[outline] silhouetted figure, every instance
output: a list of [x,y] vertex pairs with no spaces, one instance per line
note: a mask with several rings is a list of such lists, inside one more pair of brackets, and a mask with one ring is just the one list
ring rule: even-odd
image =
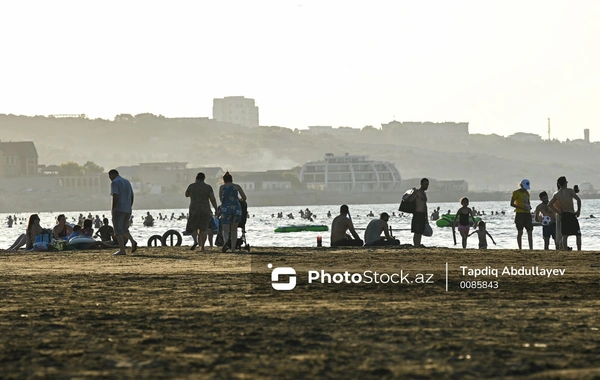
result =
[[144,226],[149,227],[153,226],[154,222],[154,218],[153,217],[150,213],[151,212],[147,212],[147,213],[146,217],[145,217],[143,222]]

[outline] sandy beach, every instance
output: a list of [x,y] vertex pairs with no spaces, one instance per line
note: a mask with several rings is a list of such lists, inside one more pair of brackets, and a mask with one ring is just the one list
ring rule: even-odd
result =
[[[41,253],[0,253],[0,336],[0,378],[228,378],[251,379],[272,378],[451,379],[512,378],[543,379],[600,379],[600,254],[596,252],[577,252],[490,250],[410,249],[252,248],[251,254],[189,251],[189,247],[140,248],[134,255],[113,258],[112,251]],[[297,287],[288,291],[276,291],[270,282],[273,268],[294,268]],[[499,270],[498,275],[471,276],[469,270]],[[379,283],[365,283],[377,271]],[[321,283],[322,276],[330,274],[332,283]],[[277,284],[290,282],[289,277],[281,276]]]

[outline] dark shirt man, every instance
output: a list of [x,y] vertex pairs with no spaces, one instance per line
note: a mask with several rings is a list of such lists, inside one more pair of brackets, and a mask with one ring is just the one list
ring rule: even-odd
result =
[[132,253],[137,250],[137,243],[133,238],[129,231],[129,222],[132,211],[132,207],[134,200],[134,196],[132,187],[129,181],[121,177],[116,169],[111,169],[108,174],[111,181],[111,186],[112,206],[111,210],[113,221],[114,230],[119,246],[119,251],[115,252],[114,255],[126,255],[125,246],[125,238],[132,242]]
[[421,239],[428,221],[427,200],[426,191],[429,185],[429,180],[426,178],[422,178],[420,182],[420,189],[413,188],[413,193],[408,197],[407,201],[414,201],[416,205],[411,224],[411,232],[414,234],[413,239],[413,243],[415,247],[421,247]]
[[114,231],[113,227],[109,225],[109,221],[108,218],[104,218],[103,221],[103,225],[99,228],[94,236],[95,237],[100,236],[102,242],[116,241],[116,239],[114,235]]
[[217,213],[217,204],[212,187],[204,182],[205,178],[205,174],[201,172],[196,175],[196,182],[189,185],[184,195],[190,198],[189,215],[186,228],[186,232],[191,233],[193,240],[193,244],[190,250],[194,250],[198,244],[198,230],[200,230],[200,251],[204,251],[205,244],[209,230],[209,224],[212,219],[212,213],[210,207],[210,202]]

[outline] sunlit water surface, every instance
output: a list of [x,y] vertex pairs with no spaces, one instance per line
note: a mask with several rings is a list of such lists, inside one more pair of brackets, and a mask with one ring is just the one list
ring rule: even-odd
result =
[[[308,207],[316,216],[314,224],[324,224],[330,227],[331,221],[339,212],[339,205],[317,206],[269,207],[253,207],[249,205],[249,218],[246,227],[246,240],[251,246],[274,247],[280,246],[289,247],[305,247],[316,246],[317,236],[322,236],[324,246],[329,246],[329,232],[310,232],[274,233],[276,227],[308,223],[300,218],[299,211]],[[488,241],[490,249],[498,248],[511,249],[517,248],[514,214],[508,200],[504,202],[477,202],[470,204],[478,210],[483,211],[488,215],[482,216],[487,225],[487,229],[497,242],[496,247]],[[145,246],[149,236],[163,233],[172,228],[181,232],[185,230],[186,220],[170,220],[171,214],[179,215],[188,213],[188,209],[134,210],[134,222],[130,230],[136,240]],[[391,217],[389,222],[394,234],[403,243],[412,243],[412,236],[410,232],[411,215],[398,216],[398,204],[381,204],[377,205],[349,205],[356,229],[364,229],[372,218],[366,216],[371,211],[376,215],[382,212],[396,213],[396,217]],[[582,233],[584,250],[600,250],[600,219],[590,218],[591,214],[600,216],[600,200],[583,200],[582,215],[579,219]],[[0,248],[8,248],[25,229],[29,214],[15,214],[19,220],[9,229],[7,225],[8,214],[4,213],[0,215]],[[422,243],[427,246],[454,247],[451,229],[436,227],[435,222],[431,222],[434,230],[433,236],[429,238],[424,237]],[[83,210],[79,212],[64,212],[71,223],[81,213],[86,216],[90,213],[94,216],[110,215],[109,210]],[[39,213],[42,227],[49,228],[55,225],[56,216],[63,211]],[[451,209],[453,214],[460,206],[459,202],[447,203],[429,203],[429,211],[439,206],[443,214]],[[543,249],[542,227],[534,227],[534,249]],[[154,227],[144,227],[141,219],[149,211],[155,218]],[[477,248],[477,238],[475,234],[468,241],[469,248]],[[191,237],[183,236],[183,245],[191,245]],[[273,218],[270,214],[276,214],[283,211],[284,219]],[[159,213],[169,216],[169,220],[158,220]],[[505,211],[505,215],[489,215],[493,211]],[[284,216],[293,212],[295,219],[291,220]],[[575,245],[574,236],[569,241],[570,247]],[[326,217],[327,211],[331,211],[332,218]],[[359,235],[363,236],[364,231],[358,230]],[[524,246],[528,245],[525,237]]]

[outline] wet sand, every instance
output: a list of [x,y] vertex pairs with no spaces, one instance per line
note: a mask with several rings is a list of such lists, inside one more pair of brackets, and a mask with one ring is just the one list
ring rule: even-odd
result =
[[[49,253],[0,253],[0,378],[342,378],[479,379],[483,378],[578,379],[600,379],[600,253],[492,250],[408,249],[253,248],[251,254],[224,254],[215,249],[209,253],[190,252],[188,247],[141,248],[133,255],[114,257],[108,251]],[[460,265],[475,268],[563,268],[565,275],[477,277],[481,280],[498,282],[498,289],[460,289],[471,277],[461,275]],[[306,282],[309,270],[337,273],[363,274],[367,270],[406,276],[401,284],[326,284]],[[294,267],[298,286],[289,291],[275,291],[271,285],[271,268]],[[448,263],[448,288],[446,292],[446,263]]]

